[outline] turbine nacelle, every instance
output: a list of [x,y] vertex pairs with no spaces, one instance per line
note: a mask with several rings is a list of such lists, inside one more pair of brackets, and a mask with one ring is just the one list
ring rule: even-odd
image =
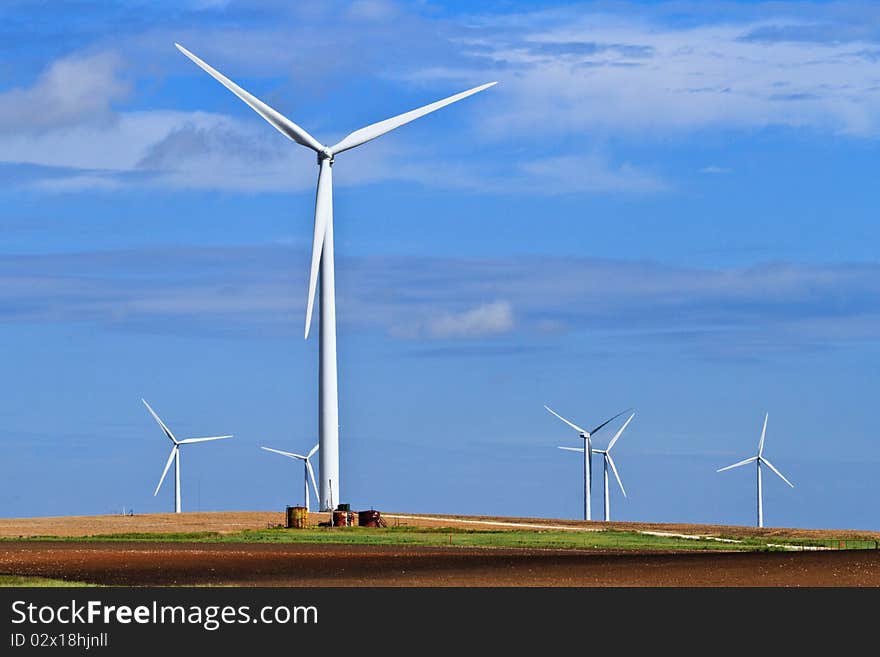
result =
[[590,431],[586,430],[560,415],[548,406],[544,404],[544,407],[547,411],[578,432],[578,436],[585,440],[591,439],[594,434],[607,425],[627,412],[632,409],[627,409],[619,413],[605,421]]

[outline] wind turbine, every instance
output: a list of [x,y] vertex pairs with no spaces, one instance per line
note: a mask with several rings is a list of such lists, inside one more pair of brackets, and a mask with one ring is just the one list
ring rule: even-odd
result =
[[[627,495],[616,467],[610,453],[613,447],[634,417],[635,413],[632,413],[626,421],[610,441],[606,449],[602,450],[593,448],[591,453],[603,455],[604,483],[604,522],[610,521],[609,473],[609,465],[612,470],[625,498]],[[560,447],[558,449],[577,452],[583,452],[584,448]]]
[[178,440],[150,406],[143,398],[142,401],[150,413],[160,426],[167,437],[172,441],[173,445],[172,449],[158,485],[154,493],[154,497],[158,494],[173,460],[175,464],[175,513],[181,513],[180,457],[180,445],[232,438],[233,436],[229,435],[210,437],[190,438]]
[[758,449],[758,454],[755,456],[717,470],[717,472],[728,470],[755,462],[757,467],[757,527],[763,527],[762,475],[762,464],[766,465],[787,484],[792,488],[795,486],[783,476],[781,472],[768,461],[763,455],[766,431],[769,413],[766,413]]
[[331,511],[332,501],[340,499],[339,452],[335,288],[332,194],[332,165],[336,155],[365,143],[421,117],[493,86],[496,82],[487,83],[391,118],[364,127],[351,133],[334,145],[328,146],[321,143],[301,127],[240,87],[179,44],[174,44],[182,53],[223,85],[286,137],[316,152],[319,171],[317,185],[313,242],[305,323],[305,338],[308,338],[320,266],[321,288],[320,298],[319,383],[320,506],[323,511]]
[[275,449],[266,447],[261,447],[263,450],[276,453],[291,458],[304,461],[304,496],[306,512],[310,511],[309,494],[309,481],[310,477],[315,493],[317,499],[318,491],[313,469],[310,462],[310,458],[319,450],[319,444],[316,444],[305,456],[298,454]]
[[[578,426],[560,415],[548,406],[544,404],[544,408],[553,415],[577,431],[580,438],[584,439],[584,520],[591,520],[591,471],[592,435],[612,421],[625,413],[626,411],[621,412],[599,425],[591,431],[587,431]],[[575,448],[568,448],[577,451],[582,451]]]

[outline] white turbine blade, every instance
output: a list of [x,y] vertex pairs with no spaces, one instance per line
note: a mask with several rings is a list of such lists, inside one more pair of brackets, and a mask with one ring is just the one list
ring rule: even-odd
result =
[[306,460],[306,457],[298,454],[261,446],[261,450],[262,449],[266,451],[272,452],[292,458],[302,460]]
[[632,413],[630,416],[618,431],[612,439],[609,444],[606,451],[610,452],[610,451],[634,417],[635,413]]
[[616,478],[621,490],[625,497],[627,497],[627,495],[618,472],[615,465],[613,460],[610,454],[607,454],[606,457],[611,468]]
[[334,155],[358,146],[419,118],[495,85],[498,82],[490,82],[402,114],[367,126],[351,133],[329,149]]
[[584,453],[584,449],[582,448],[564,447],[560,446],[558,449],[569,451]]
[[324,240],[328,225],[332,220],[332,170],[328,158],[321,161],[316,197],[313,244],[309,281],[307,307],[304,336],[307,340],[309,334],[316,290],[318,273],[322,254]]
[[552,409],[546,405],[543,405],[545,409],[568,425],[576,430],[581,433],[586,434],[587,432],[580,427],[563,417],[557,413]]
[[190,438],[179,441],[179,444],[187,444],[219,440],[232,438],[232,435],[226,435],[222,436],[208,437]]
[[591,450],[593,454],[606,454],[607,452],[607,450],[603,450],[594,448]]
[[168,438],[175,444],[179,443],[178,442],[170,430],[159,417],[146,401],[147,400],[142,399],[143,404],[144,404],[150,413],[160,426]]
[[630,410],[631,409],[627,409],[623,411],[610,418],[592,430],[589,434],[591,436],[608,424]]
[[720,472],[745,465],[752,462],[756,461],[759,457],[755,456],[725,467],[720,469],[716,470],[716,472]]
[[759,444],[758,457],[762,456],[765,440],[766,431],[768,419],[769,417],[769,413],[766,413],[760,440]]
[[280,132],[290,139],[302,145],[310,148],[318,152],[323,152],[326,148],[301,127],[284,116],[230,80],[199,58],[180,45],[175,42],[175,45],[184,55],[226,87]]
[[311,458],[319,449],[320,443],[318,443],[311,449],[307,455],[307,458]]
[[176,454],[178,447],[176,444],[172,449],[156,489],[154,493],[154,497],[158,494],[165,477],[169,469]]
[[766,465],[786,483],[793,488],[794,486],[789,480],[785,478],[779,470],[775,467],[765,458],[761,457],[760,460]]
[[310,462],[308,459],[305,459],[306,466],[312,483],[316,498],[320,499],[320,495],[319,495],[314,472]]

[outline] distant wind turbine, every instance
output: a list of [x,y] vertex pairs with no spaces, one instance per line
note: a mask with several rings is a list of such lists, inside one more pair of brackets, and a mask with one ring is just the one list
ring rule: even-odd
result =
[[175,464],[175,513],[181,513],[180,457],[180,449],[181,445],[232,438],[233,436],[229,435],[210,437],[190,438],[178,440],[150,406],[143,398],[142,401],[150,413],[162,429],[165,434],[173,444],[172,449],[158,485],[154,493],[155,497],[158,493],[165,478],[173,460]]
[[370,141],[412,121],[493,86],[496,82],[487,83],[413,110],[354,131],[332,146],[324,145],[298,125],[243,89],[179,44],[175,44],[179,51],[223,85],[286,137],[316,152],[319,169],[317,186],[313,242],[305,323],[305,337],[308,338],[318,277],[319,266],[321,282],[320,305],[319,382],[320,506],[323,511],[332,510],[332,502],[340,499],[337,367],[332,187],[332,166],[336,155]]
[[[634,417],[635,413],[632,413],[608,444],[607,448],[603,450],[594,448],[592,450],[592,454],[600,454],[603,456],[604,484],[604,522],[610,521],[609,471],[609,465],[613,472],[624,497],[628,497],[610,452],[613,447]],[[577,452],[583,452],[584,448],[560,447],[558,449]]]
[[584,520],[591,520],[591,480],[592,446],[591,439],[594,434],[605,426],[628,411],[621,412],[599,425],[591,431],[587,431],[578,426],[560,415],[548,406],[544,404],[544,408],[553,415],[577,431],[580,438],[584,439]]
[[794,486],[789,480],[785,478],[779,470],[763,456],[766,432],[769,413],[766,413],[765,418],[758,448],[758,454],[755,456],[717,470],[717,472],[728,470],[755,462],[757,467],[757,527],[763,527],[762,475],[762,464],[766,465],[787,484],[793,488]]
[[305,456],[298,454],[275,449],[267,447],[261,447],[263,450],[279,454],[293,459],[302,460],[304,463],[304,505],[307,513],[310,509],[309,480],[311,480],[315,493],[317,499],[318,491],[313,469],[310,462],[310,458],[319,450],[319,444],[316,444]]

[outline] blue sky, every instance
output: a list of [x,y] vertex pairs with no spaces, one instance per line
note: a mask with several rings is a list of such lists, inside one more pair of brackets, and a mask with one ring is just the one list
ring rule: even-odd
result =
[[1,385],[0,516],[168,511],[172,489],[152,497],[169,445],[139,402],[144,396],[178,435],[236,434],[234,441],[194,446],[182,454],[184,509],[275,509],[300,500],[300,467],[258,449],[261,444],[302,452],[314,444],[317,428],[317,340],[302,341],[316,170],[313,154],[283,138],[172,47],[181,43],[328,144],[356,128],[493,79],[498,86],[339,157],[334,168],[339,331],[342,497],[354,506],[407,511],[579,517],[582,473],[576,456],[555,449],[577,439],[541,407],[545,403],[589,427],[631,405],[638,413],[614,451],[629,498],[612,491],[615,519],[751,524],[754,520],[754,472],[714,470],[752,454],[768,411],[767,455],[797,486],[765,479],[765,523],[771,525],[880,529],[874,412],[880,314],[876,167],[880,145],[880,8],[865,2],[591,3],[463,2],[79,2],[5,2],[0,10],[0,348],[6,374]]

